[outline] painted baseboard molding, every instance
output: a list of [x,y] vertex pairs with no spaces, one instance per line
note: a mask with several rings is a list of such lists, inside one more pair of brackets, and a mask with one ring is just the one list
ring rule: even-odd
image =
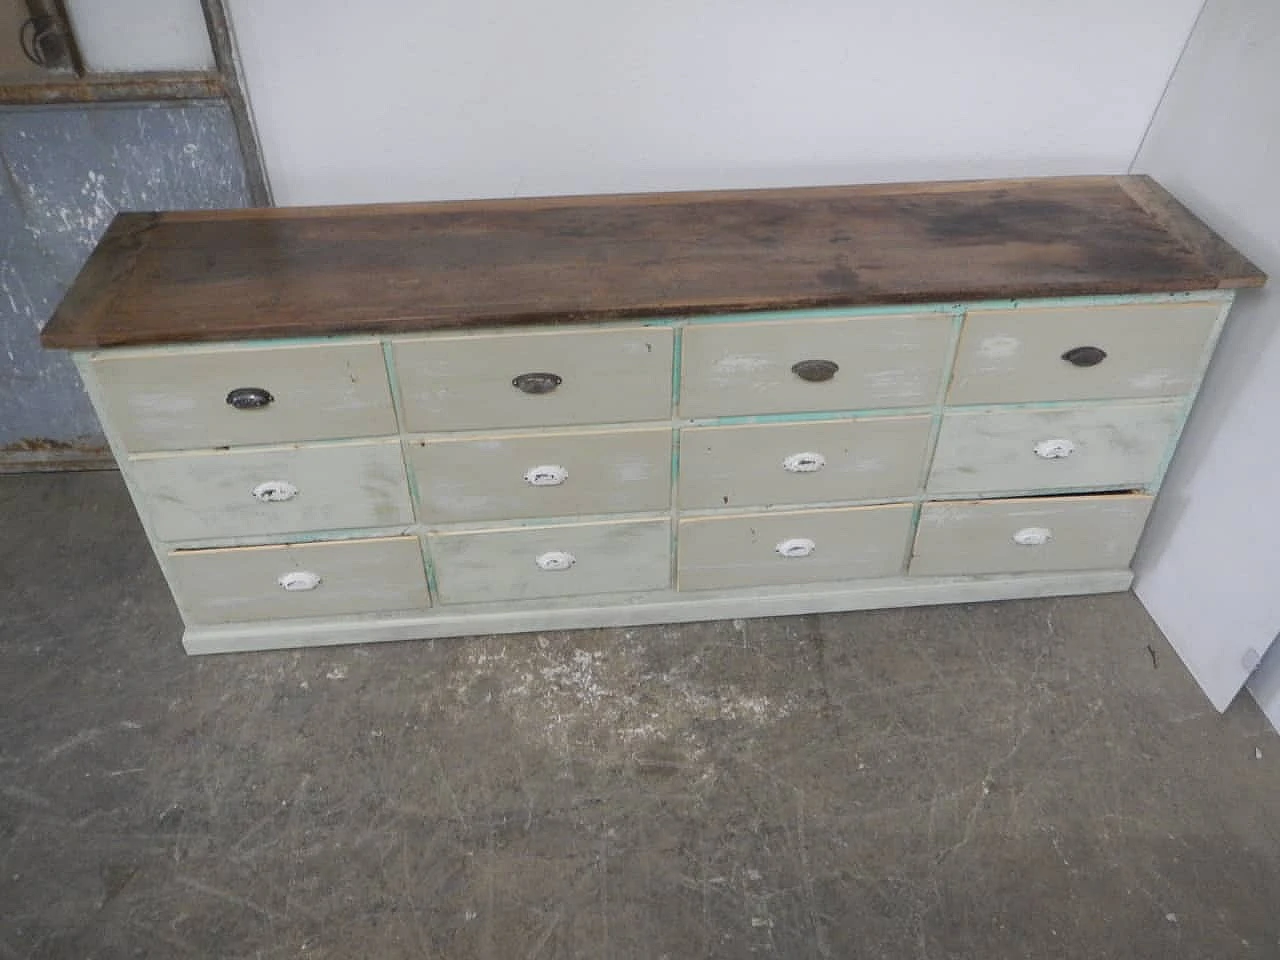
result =
[[0,475],[30,473],[117,470],[117,463],[106,448],[94,449],[83,449],[75,447],[61,448],[13,449],[0,450]]
[[669,593],[593,599],[592,603],[578,599],[444,607],[419,613],[369,615],[187,627],[183,642],[189,654],[227,653],[311,646],[623,626],[850,611],[895,607],[1127,591],[1132,581],[1132,571],[1121,570],[977,577],[890,578],[847,585],[722,590],[683,595]]

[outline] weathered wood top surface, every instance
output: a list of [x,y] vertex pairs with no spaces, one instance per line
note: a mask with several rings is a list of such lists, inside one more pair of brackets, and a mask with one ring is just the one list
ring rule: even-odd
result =
[[1148,177],[1105,176],[1040,179],[479,201],[369,206],[123,214],[116,218],[42,334],[47,347],[76,348],[346,334],[431,331],[498,324],[556,324],[686,314],[969,300],[1185,291],[1262,285],[1265,275]]

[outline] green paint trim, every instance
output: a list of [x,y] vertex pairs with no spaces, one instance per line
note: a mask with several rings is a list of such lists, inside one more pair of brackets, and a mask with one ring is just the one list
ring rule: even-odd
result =
[[1048,401],[1027,401],[1008,403],[994,403],[949,405],[944,408],[944,413],[962,413],[966,414],[1048,410],[1068,408],[1088,408],[1113,406],[1119,404],[1126,406],[1155,406],[1181,403],[1185,397],[1182,393],[1162,396],[1089,398]]
[[933,302],[914,304],[893,304],[732,313],[698,313],[673,319],[657,318],[652,323],[661,324],[706,325],[728,323],[754,323],[796,320],[815,320],[938,313],[960,313],[978,310],[1023,309],[1129,305],[1222,300],[1231,293],[1213,290],[1166,293],[1091,295],[1045,298],[1021,298],[994,300]]
[[442,602],[437,580],[434,563],[430,553],[427,536],[418,533],[417,538],[425,576],[432,605],[438,604]]
[[771,311],[731,312],[701,312],[679,317],[648,317],[563,324],[553,331],[542,328],[514,328],[497,324],[462,330],[376,334],[323,335],[222,341],[199,344],[166,344],[138,347],[102,348],[72,353],[90,360],[106,355],[120,357],[286,347],[298,347],[380,341],[390,348],[400,341],[445,338],[462,339],[472,335],[508,335],[599,330],[641,326],[654,327],[679,327],[688,325],[899,316],[906,314],[948,313],[957,311],[1104,306],[1202,301],[1232,301],[1234,290],[1198,290],[1173,292],[967,301],[943,301],[914,304],[887,304]]
[[915,546],[919,532],[919,524],[922,513],[924,499],[916,501],[913,505],[908,542],[902,568],[904,575],[909,575],[911,565],[915,555]]
[[933,413],[935,408],[929,405],[922,406],[895,408],[869,408],[839,411],[819,411],[704,418],[674,421],[680,427],[703,427],[760,424],[819,422],[834,420],[927,415]]
[[957,310],[953,316],[947,351],[947,360],[931,413],[930,433],[922,466],[922,472],[918,480],[919,487],[923,489],[931,473],[944,417],[946,410],[945,401],[950,388],[964,322],[964,312]]
[[683,345],[683,327],[676,327],[673,331],[672,389],[671,394],[671,411],[678,411],[683,375],[682,367]]
[[673,425],[671,445],[671,472],[669,489],[670,543],[669,549],[670,561],[669,583],[676,584],[678,577],[678,539],[677,534],[681,512],[679,504],[679,481],[681,461],[681,430]]
[[834,510],[896,505],[918,505],[920,497],[918,492],[912,495],[897,497],[885,497],[856,500],[851,499],[828,501],[781,502],[766,504],[735,504],[729,507],[698,508],[682,511],[681,518],[691,520],[695,519],[734,518],[748,516],[761,516],[782,513]]
[[417,532],[424,518],[421,493],[417,475],[410,457],[409,446],[410,442],[406,429],[402,389],[399,383],[393,343],[384,339],[382,346],[386,375],[397,425],[402,465],[412,511],[417,523],[414,528],[418,543],[423,572],[427,585],[430,601],[433,605],[440,603],[440,597],[433,558],[430,552],[426,537]]
[[660,520],[669,522],[673,516],[669,509],[606,514],[573,514],[554,517],[532,517],[485,521],[460,521],[418,524],[416,528],[418,535],[429,536],[451,536],[472,533],[487,533],[496,531],[553,527],[567,527],[616,523],[631,523]]

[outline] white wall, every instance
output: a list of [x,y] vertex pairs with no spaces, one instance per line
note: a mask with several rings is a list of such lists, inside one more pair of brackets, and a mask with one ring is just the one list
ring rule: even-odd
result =
[[277,203],[294,204],[1123,171],[1128,166],[1200,5],[1200,0],[893,0],[655,0],[633,4],[562,0],[524,4],[501,0],[392,0],[374,5],[338,0],[229,0],[249,95]]
[[[1280,289],[1280,9],[1277,0],[1208,0],[1134,167],[1153,175],[1274,278],[1269,288],[1240,295],[1138,555],[1136,592],[1218,708],[1225,708],[1280,629]],[[1280,718],[1280,701],[1270,707]]]
[[174,70],[213,70],[214,59],[200,0],[66,0],[66,7],[81,54],[88,69],[95,72],[165,71]]

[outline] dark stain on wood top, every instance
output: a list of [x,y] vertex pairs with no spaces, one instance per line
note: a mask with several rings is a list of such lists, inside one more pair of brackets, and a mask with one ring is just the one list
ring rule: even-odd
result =
[[1022,180],[530,199],[348,207],[121,214],[115,219],[41,336],[46,347],[78,348],[285,337],[432,331],[500,324],[555,324],[707,313],[1081,295],[1173,292],[1262,285],[1265,275],[1147,177],[1106,176]]

